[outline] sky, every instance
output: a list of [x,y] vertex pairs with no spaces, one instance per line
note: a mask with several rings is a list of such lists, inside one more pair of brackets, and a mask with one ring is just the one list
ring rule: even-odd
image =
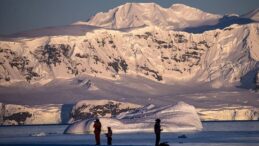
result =
[[99,12],[104,12],[108,10],[128,2],[154,2],[165,8],[169,7],[175,3],[180,3],[185,4],[192,7],[198,8],[204,11],[208,12],[222,15],[235,13],[240,15],[248,12],[254,9],[259,8],[259,0],[0,0],[0,35],[5,35],[40,28],[51,26],[68,25],[77,21],[82,20],[87,20],[93,15]]

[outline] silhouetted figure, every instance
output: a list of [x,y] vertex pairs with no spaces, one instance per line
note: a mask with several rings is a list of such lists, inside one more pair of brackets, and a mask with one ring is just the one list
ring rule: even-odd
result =
[[108,127],[108,132],[106,133],[107,141],[107,145],[112,145],[112,132],[111,127]]
[[156,137],[156,139],[155,146],[159,146],[160,140],[160,135],[162,130],[160,124],[160,119],[156,119],[156,122],[154,126],[154,130]]
[[100,119],[96,119],[93,126],[94,127],[94,131],[95,137],[96,145],[100,145],[100,140],[101,128],[102,126],[99,120]]
[[255,82],[255,91],[258,92],[259,92],[259,70],[256,75]]

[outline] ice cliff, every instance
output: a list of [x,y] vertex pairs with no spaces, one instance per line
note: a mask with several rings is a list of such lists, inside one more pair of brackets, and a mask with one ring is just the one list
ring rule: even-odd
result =
[[[80,133],[93,130],[91,125],[95,118],[100,117],[105,127],[111,122],[113,125],[119,123],[122,127],[124,123],[134,127],[138,130],[148,125],[147,131],[150,131],[151,126],[156,118],[161,118],[164,124],[165,131],[190,130],[199,129],[200,121],[229,120],[259,120],[259,109],[255,107],[232,107],[210,108],[196,108],[193,106],[180,101],[177,105],[154,106],[156,105],[151,104],[143,106],[136,104],[126,102],[122,102],[110,100],[82,100],[73,105],[72,110],[66,110],[63,105],[52,104],[50,105],[20,105],[0,103],[0,125],[19,125],[42,124],[74,124],[68,132],[76,133]],[[119,131],[129,131],[129,129],[118,128]],[[87,129],[81,128],[85,125]]]

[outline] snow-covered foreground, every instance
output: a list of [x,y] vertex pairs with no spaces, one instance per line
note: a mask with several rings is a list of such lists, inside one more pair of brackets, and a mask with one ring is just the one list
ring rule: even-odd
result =
[[[227,145],[234,146],[258,146],[259,142],[259,121],[248,121],[246,122],[203,122],[204,129],[200,132],[188,133],[162,133],[162,137],[161,141],[168,141],[171,146],[179,145],[180,146],[223,146]],[[83,145],[87,146],[94,145],[94,135],[90,134],[74,135],[67,134],[63,134],[63,132],[68,125],[46,125],[44,126],[6,126],[0,127],[0,145],[23,145],[30,146],[41,145],[39,146],[48,145],[55,145],[53,146],[69,145],[74,146]],[[154,145],[154,133],[125,133],[123,134],[113,134],[113,144],[119,146],[131,146],[135,145],[150,146]],[[101,135],[102,143],[104,145],[106,145],[106,139],[104,135]],[[188,138],[178,138],[178,136],[182,135],[185,134]]]

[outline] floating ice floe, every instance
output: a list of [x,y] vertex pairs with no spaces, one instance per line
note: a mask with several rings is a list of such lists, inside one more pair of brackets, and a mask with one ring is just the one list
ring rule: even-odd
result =
[[47,134],[43,132],[39,132],[41,133],[34,133],[30,135],[33,136],[38,137],[42,136],[46,136]]

